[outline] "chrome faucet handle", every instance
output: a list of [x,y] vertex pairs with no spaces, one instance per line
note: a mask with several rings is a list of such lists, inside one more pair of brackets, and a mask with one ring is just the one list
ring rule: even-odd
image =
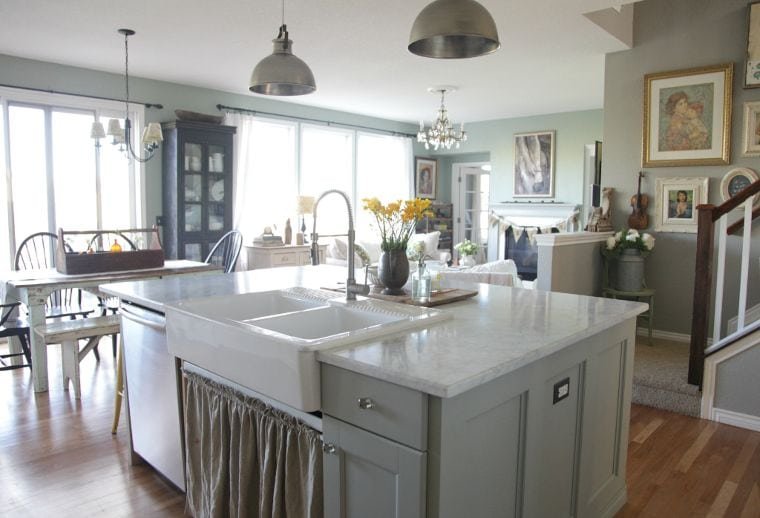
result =
[[354,282],[352,283],[348,282],[346,286],[347,295],[348,293],[356,295],[356,294],[365,296],[369,294],[370,289],[369,285],[365,284],[358,284]]

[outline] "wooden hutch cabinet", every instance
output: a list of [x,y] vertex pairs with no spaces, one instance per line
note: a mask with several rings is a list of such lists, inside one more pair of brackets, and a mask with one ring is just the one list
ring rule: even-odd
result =
[[235,127],[193,121],[177,121],[161,124],[164,136],[163,155],[163,242],[166,258],[203,261],[213,246],[232,226],[233,193],[232,185],[233,136],[236,131]]

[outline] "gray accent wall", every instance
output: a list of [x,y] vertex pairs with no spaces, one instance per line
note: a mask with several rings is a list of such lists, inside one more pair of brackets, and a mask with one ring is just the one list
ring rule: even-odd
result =
[[714,405],[715,409],[728,410],[752,416],[760,417],[760,378],[757,374],[757,367],[760,363],[760,346],[756,345],[717,365]]
[[[616,191],[613,220],[616,228],[624,227],[630,210],[629,199],[636,191],[637,174],[642,168],[643,82],[644,74],[734,62],[733,113],[731,128],[731,157],[729,166],[647,167],[643,191],[650,196],[650,232],[654,226],[655,179],[674,177],[709,177],[709,202],[717,205],[721,202],[719,190],[721,178],[731,169],[738,167],[760,168],[760,160],[741,156],[743,102],[760,100],[760,89],[744,89],[742,85],[747,33],[747,0],[645,0],[634,5],[634,49],[607,55],[605,76],[603,185],[614,187]],[[679,333],[690,334],[695,262],[696,234],[656,233],[656,245],[646,264],[647,285],[657,290],[654,323],[655,329]],[[728,256],[724,321],[737,314],[739,238],[731,236],[728,240]],[[756,224],[752,236],[752,257],[760,255],[760,230]],[[751,265],[750,286],[757,286],[760,279],[760,270],[754,260]],[[750,293],[749,307],[760,301],[760,292]]]

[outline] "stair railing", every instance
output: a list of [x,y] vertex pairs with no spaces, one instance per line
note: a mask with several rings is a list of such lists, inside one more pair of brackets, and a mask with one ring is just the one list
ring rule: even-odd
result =
[[[715,229],[717,221],[718,250],[713,321],[713,345],[721,341],[721,325],[724,300],[726,249],[728,236],[742,231],[741,251],[740,284],[738,299],[737,330],[732,336],[742,332],[747,326],[745,320],[748,290],[752,223],[760,214],[760,207],[753,209],[754,196],[760,192],[760,180],[755,182],[718,207],[708,204],[698,206],[698,226],[696,260],[688,379],[688,383],[701,386],[703,374],[705,353],[709,323],[708,315],[712,288],[712,270]],[[739,206],[743,206],[743,218],[729,225],[728,220],[728,213]]]

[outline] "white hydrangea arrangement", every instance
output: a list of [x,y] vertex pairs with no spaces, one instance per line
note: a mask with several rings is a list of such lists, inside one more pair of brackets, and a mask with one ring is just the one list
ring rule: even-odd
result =
[[465,239],[464,241],[457,244],[453,247],[459,252],[460,255],[467,256],[472,256],[477,254],[479,248],[478,244],[472,242],[468,239]]
[[655,239],[651,234],[645,233],[640,233],[635,229],[629,229],[625,231],[620,230],[606,240],[605,251],[608,255],[617,255],[626,249],[633,249],[641,251],[644,255],[651,251],[655,244]]
[[406,252],[408,259],[412,261],[416,261],[420,266],[428,256],[426,254],[426,244],[422,241],[414,241],[408,245]]

